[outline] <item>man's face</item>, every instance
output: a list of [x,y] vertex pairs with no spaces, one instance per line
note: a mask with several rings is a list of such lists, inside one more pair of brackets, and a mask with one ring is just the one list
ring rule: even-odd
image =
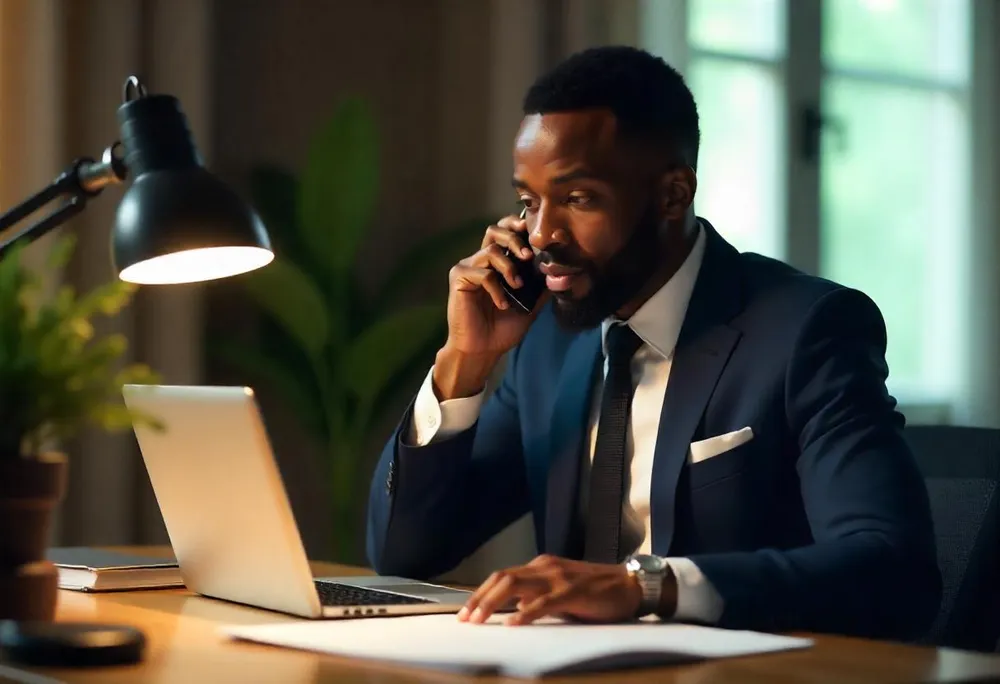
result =
[[530,245],[541,251],[539,256],[548,289],[552,291],[557,320],[570,329],[592,328],[634,298],[660,265],[660,214],[656,180],[646,158],[633,147],[622,145],[617,136],[615,116],[609,111],[590,110],[586,111],[526,116],[515,140],[513,184],[520,200],[526,205]]

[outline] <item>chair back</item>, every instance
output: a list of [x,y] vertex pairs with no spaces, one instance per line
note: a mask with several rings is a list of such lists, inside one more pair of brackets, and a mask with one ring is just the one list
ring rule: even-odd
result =
[[927,644],[988,652],[1000,649],[1000,430],[958,426],[915,425],[904,428],[904,436],[911,448],[927,485],[934,524],[939,566],[942,574],[942,601],[939,613],[929,632],[922,641]]

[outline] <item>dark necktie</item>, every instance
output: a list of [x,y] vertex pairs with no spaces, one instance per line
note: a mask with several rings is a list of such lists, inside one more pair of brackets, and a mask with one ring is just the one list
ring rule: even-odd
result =
[[606,341],[608,367],[602,394],[596,444],[590,473],[589,494],[586,518],[584,560],[600,563],[619,563],[619,545],[624,499],[624,474],[626,450],[626,440],[633,389],[630,368],[630,360],[643,342],[626,324],[616,324],[608,330]]

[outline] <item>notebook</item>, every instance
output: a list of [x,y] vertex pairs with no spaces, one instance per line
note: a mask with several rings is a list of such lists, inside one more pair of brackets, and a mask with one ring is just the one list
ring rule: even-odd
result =
[[176,559],[138,556],[90,547],[55,547],[47,550],[47,558],[57,566],[60,588],[84,591],[106,591],[179,587],[184,585]]
[[222,633],[230,638],[311,651],[466,674],[535,678],[550,675],[656,666],[807,648],[813,644],[811,639],[670,623],[644,622],[621,625],[579,625],[550,620],[526,626],[508,627],[497,616],[482,626],[459,622],[452,614],[390,618],[376,618],[347,621],[307,621],[262,625],[238,625],[221,627]]

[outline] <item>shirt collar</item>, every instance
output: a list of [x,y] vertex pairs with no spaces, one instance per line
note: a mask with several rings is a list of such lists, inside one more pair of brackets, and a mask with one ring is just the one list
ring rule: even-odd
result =
[[[704,255],[706,238],[704,229],[698,221],[698,235],[691,251],[675,274],[639,308],[631,318],[626,322],[641,339],[664,358],[670,358],[675,347]],[[624,322],[614,317],[602,321],[602,348],[606,356],[606,335],[611,326]]]

